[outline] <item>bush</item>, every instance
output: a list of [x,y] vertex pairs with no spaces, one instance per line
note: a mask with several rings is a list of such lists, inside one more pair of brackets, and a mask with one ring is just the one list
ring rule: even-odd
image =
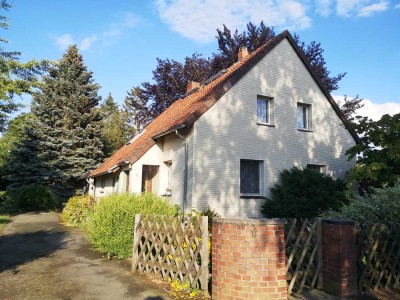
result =
[[66,225],[78,227],[83,227],[86,225],[87,219],[92,209],[89,203],[89,197],[86,195],[82,196],[75,196],[70,198],[66,204],[62,212],[61,217],[62,220]]
[[400,222],[400,183],[398,183],[393,187],[379,189],[375,188],[371,189],[371,194],[363,196],[355,196],[348,205],[342,207],[339,212],[330,212],[326,214],[327,217],[345,219],[352,219],[364,225],[371,225],[375,223],[399,226]]
[[145,194],[141,195],[124,193],[126,194],[114,194],[101,199],[99,203],[95,205],[94,209],[87,224],[87,230],[89,239],[93,245],[97,250],[108,254],[108,256],[116,256],[122,259],[131,257],[132,253],[133,235],[133,230],[135,214],[162,215],[175,215],[179,212],[179,207],[171,204],[166,200],[152,194]]
[[262,206],[261,211],[264,216],[270,218],[303,218],[316,217],[329,210],[336,211],[340,209],[342,205],[348,203],[345,191],[346,187],[344,181],[339,179],[335,179],[325,174],[323,174],[311,169],[301,169],[294,167],[289,170],[283,170],[280,174],[280,182],[271,188],[271,199],[266,199]]
[[40,185],[29,185],[7,191],[8,197],[4,203],[3,208],[4,210],[12,212],[25,212],[43,210],[52,210],[56,208],[57,204],[57,199],[54,193],[48,188],[44,186]]

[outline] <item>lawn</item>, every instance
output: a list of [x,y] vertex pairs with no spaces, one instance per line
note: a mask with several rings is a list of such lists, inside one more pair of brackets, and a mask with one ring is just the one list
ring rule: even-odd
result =
[[0,233],[1,233],[6,224],[10,222],[11,220],[9,216],[7,215],[0,215]]

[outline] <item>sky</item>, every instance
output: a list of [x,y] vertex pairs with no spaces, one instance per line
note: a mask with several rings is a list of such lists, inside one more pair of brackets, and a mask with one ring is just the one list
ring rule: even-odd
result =
[[[249,21],[258,24],[262,21],[268,26],[274,26],[277,33],[287,29],[293,34],[297,33],[304,42],[316,41],[321,43],[328,68],[333,75],[348,72],[339,84],[340,88],[332,93],[337,100],[344,96],[365,98],[365,106],[359,113],[377,119],[384,113],[400,113],[400,1],[382,0],[158,0],[151,1],[126,0],[8,0],[14,6],[7,12],[0,12],[9,19],[11,27],[0,35],[11,42],[5,48],[22,52],[21,60],[40,59],[59,60],[69,44],[77,44],[89,70],[93,72],[93,79],[101,86],[100,95],[105,99],[109,92],[120,105],[130,89],[152,79],[152,71],[156,66],[156,58],[181,60],[196,52],[208,57],[217,50],[216,29],[226,27],[243,31]],[[23,97],[22,102],[29,106],[30,97]]]

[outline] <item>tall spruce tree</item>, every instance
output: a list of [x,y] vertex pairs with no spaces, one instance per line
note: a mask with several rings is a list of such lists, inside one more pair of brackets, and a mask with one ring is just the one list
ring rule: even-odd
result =
[[97,107],[100,99],[97,93],[100,87],[93,81],[92,72],[88,71],[76,46],[74,45],[69,47],[67,51],[59,62],[50,68],[48,76],[43,77],[43,87],[34,95],[31,109],[33,118],[28,124],[25,138],[13,153],[13,161],[11,165],[13,172],[10,179],[14,187],[35,183],[48,185],[59,197],[64,199],[70,196],[78,189],[83,187],[85,183],[84,175],[99,164],[103,158],[103,146],[101,138],[101,115]]

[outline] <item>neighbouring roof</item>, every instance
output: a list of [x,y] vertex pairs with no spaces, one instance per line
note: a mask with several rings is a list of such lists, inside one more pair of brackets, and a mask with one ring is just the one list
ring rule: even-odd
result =
[[[150,123],[142,133],[120,149],[89,174],[88,177],[95,177],[107,173],[115,172],[120,167],[129,163],[131,164],[135,162],[145,154],[155,143],[155,139],[179,128],[189,127],[203,114],[220,98],[246,73],[278,44],[286,38],[292,46],[307,68],[341,120],[346,125],[347,121],[334,100],[330,94],[322,84],[309,64],[303,53],[299,48],[290,33],[286,30],[267,43],[261,46],[239,61],[234,64],[226,70],[226,72],[187,96],[174,102],[171,106]],[[347,128],[357,143],[359,138],[352,128]]]

